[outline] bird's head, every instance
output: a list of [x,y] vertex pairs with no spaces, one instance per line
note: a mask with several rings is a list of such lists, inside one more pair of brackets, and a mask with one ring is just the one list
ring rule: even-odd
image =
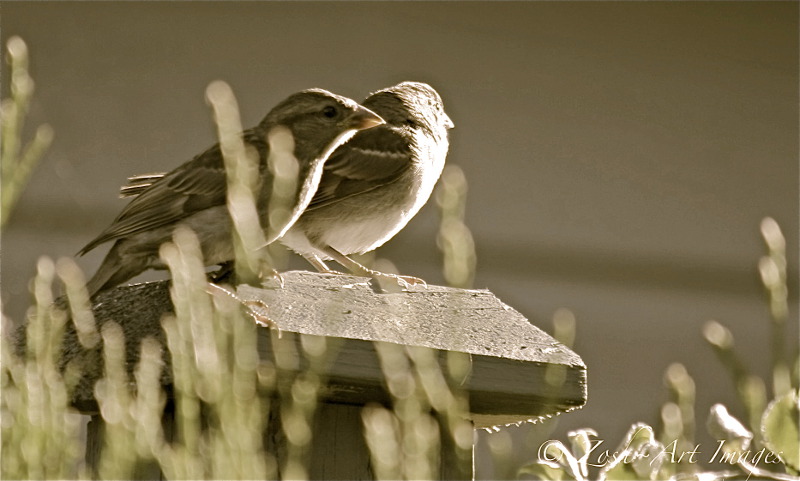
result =
[[321,89],[309,89],[291,95],[272,109],[260,124],[266,133],[276,126],[286,127],[292,133],[294,140],[294,155],[299,159],[311,160],[320,158],[351,137],[356,131],[370,128],[384,123],[383,118],[352,100]]
[[405,81],[394,86],[383,89],[373,93],[363,102],[364,106],[380,113],[387,126],[399,128],[421,129],[431,135],[440,138],[446,138],[448,130],[455,126],[449,116],[445,113],[442,100],[438,92],[429,85],[421,82]]

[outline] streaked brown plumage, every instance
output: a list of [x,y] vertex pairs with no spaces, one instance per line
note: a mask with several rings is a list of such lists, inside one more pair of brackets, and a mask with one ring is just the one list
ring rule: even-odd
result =
[[[107,229],[83,248],[79,254],[83,254],[105,242],[115,241],[100,267],[86,285],[90,295],[115,286],[150,268],[164,268],[158,254],[160,244],[171,239],[175,226],[185,225],[193,229],[199,238],[206,264],[211,265],[228,262],[233,259],[232,224],[226,204],[227,186],[224,165],[219,143],[168,173],[152,177],[152,183],[140,183],[138,194],[122,211]],[[360,129],[371,128],[384,122],[380,117],[351,100],[320,89],[311,89],[294,94],[279,104],[255,127],[243,132],[243,141],[258,153],[260,175],[256,202],[261,222],[270,243],[285,232],[304,210],[317,188],[324,163],[330,152]],[[299,186],[291,206],[291,215],[285,225],[271,227],[267,209],[272,187],[269,159],[276,152],[292,155],[299,164]]]

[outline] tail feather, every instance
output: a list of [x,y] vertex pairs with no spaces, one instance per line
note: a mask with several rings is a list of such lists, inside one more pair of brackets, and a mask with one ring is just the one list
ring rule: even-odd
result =
[[119,196],[122,198],[133,197],[137,196],[149,188],[153,183],[162,178],[166,174],[162,173],[155,173],[153,174],[147,174],[130,177],[128,179],[128,184],[121,187]]

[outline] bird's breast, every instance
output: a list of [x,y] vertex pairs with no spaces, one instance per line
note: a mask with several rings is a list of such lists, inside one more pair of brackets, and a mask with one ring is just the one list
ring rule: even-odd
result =
[[329,246],[346,255],[368,252],[382,245],[399,232],[429,199],[442,171],[447,153],[447,143],[428,138],[417,143],[412,168],[394,181],[376,188],[303,213],[296,223],[282,238],[283,243],[300,254],[315,254],[324,259],[329,258],[319,249]]

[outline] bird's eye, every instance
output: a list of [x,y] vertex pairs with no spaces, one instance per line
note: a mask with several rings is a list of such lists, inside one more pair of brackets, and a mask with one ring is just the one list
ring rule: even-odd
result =
[[322,110],[322,114],[327,118],[331,118],[330,119],[334,118],[338,115],[338,111],[335,107],[331,106],[327,106]]
[[406,119],[405,123],[410,127],[413,128],[417,128],[418,126],[417,122],[413,119]]

